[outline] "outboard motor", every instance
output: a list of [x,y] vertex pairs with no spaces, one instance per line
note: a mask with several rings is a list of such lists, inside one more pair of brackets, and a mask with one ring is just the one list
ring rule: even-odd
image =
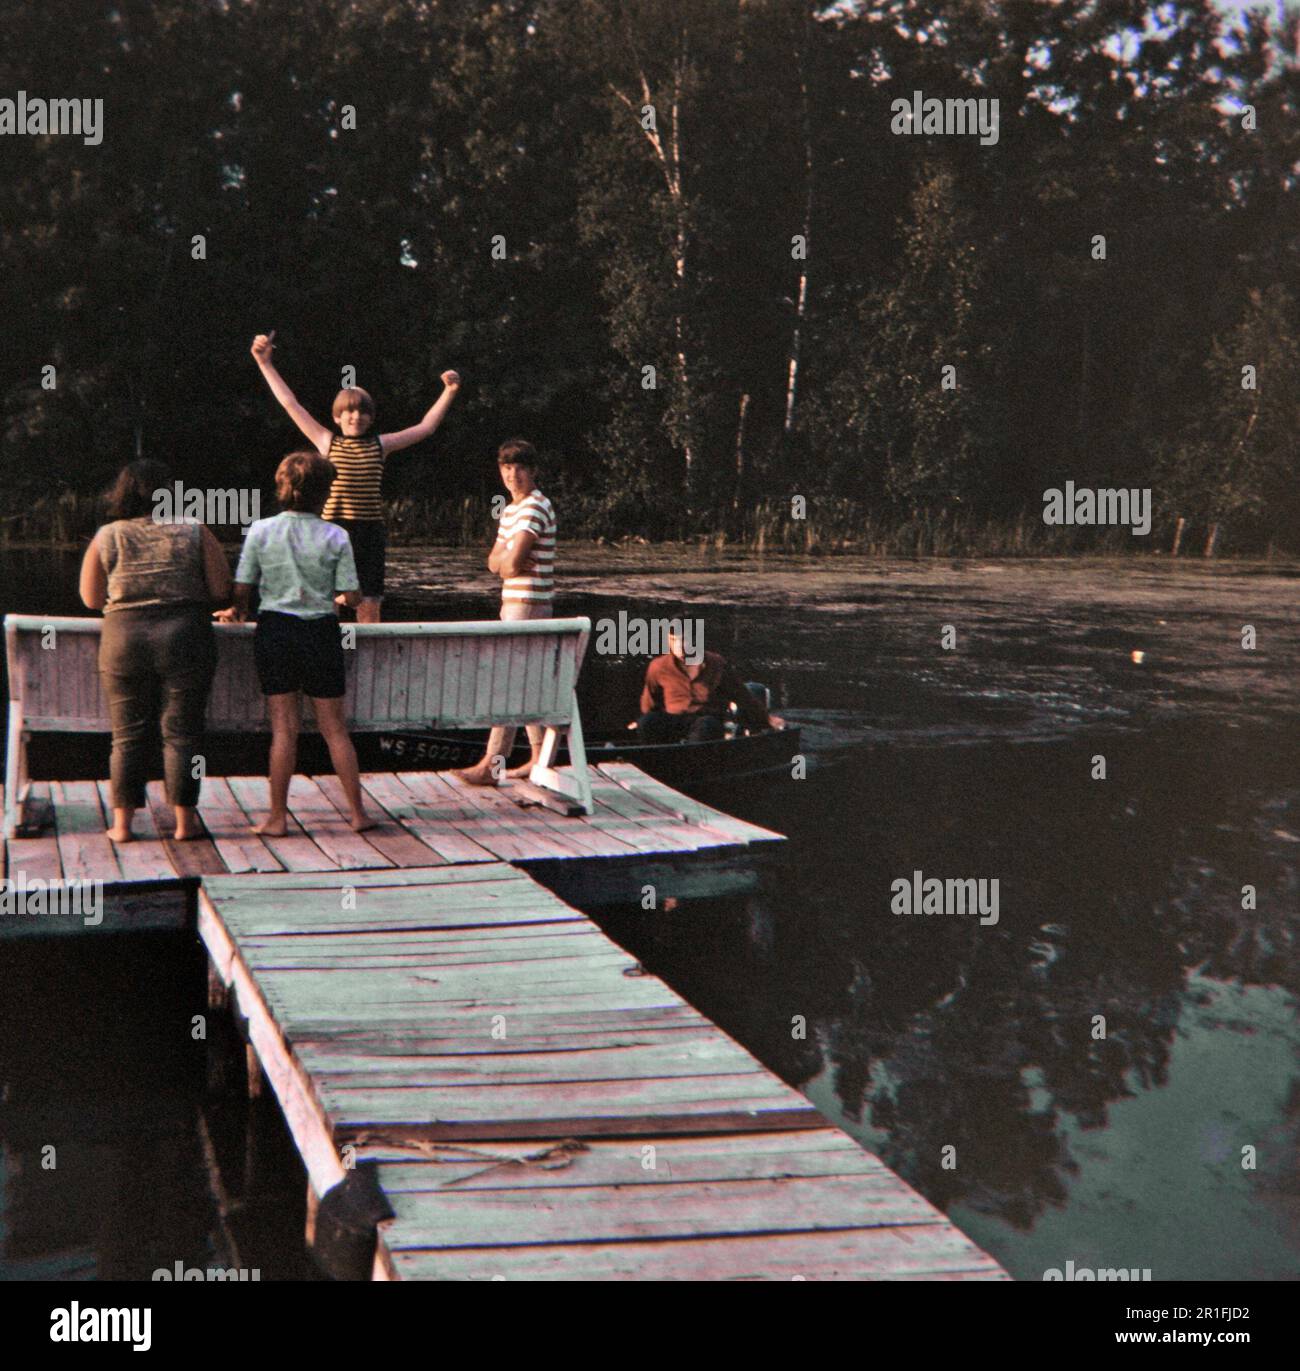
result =
[[[771,708],[771,690],[763,683],[748,681],[745,684],[746,689],[758,699],[769,712]],[[724,724],[725,731],[728,738],[735,737],[740,728],[738,712],[733,702],[729,709],[728,716]]]

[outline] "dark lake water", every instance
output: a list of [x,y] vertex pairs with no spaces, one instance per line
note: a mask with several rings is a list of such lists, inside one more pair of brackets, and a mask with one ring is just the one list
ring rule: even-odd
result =
[[[1050,1266],[1150,1267],[1153,1279],[1294,1279],[1300,1268],[1300,955],[1297,950],[1300,759],[1300,577],[1294,567],[1158,560],[922,563],[707,556],[693,551],[566,549],[560,609],[600,617],[692,602],[706,621],[706,642],[773,687],[785,716],[802,724],[814,770],[719,802],[791,837],[755,899],[687,902],[672,911],[594,910],[613,936],[920,1189],[1017,1277],[1037,1281]],[[203,1001],[203,956],[183,939],[136,937],[94,944],[0,946],[0,1267],[10,1275],[147,1276],[158,1265],[207,1265],[235,1242],[242,1261],[270,1279],[309,1275],[300,1247],[304,1178],[271,1103],[246,1116],[237,1042],[192,1042],[189,1017]],[[465,551],[396,549],[391,564],[393,618],[474,617],[490,612],[490,583]],[[999,882],[999,921],[891,913],[891,884],[914,873]],[[75,558],[0,554],[0,609],[74,613]],[[591,660],[582,688],[588,727],[615,726],[632,715],[641,663]],[[205,1156],[218,1159],[230,1214],[219,1223]],[[40,1147],[58,1137],[58,1169],[42,1172]]]

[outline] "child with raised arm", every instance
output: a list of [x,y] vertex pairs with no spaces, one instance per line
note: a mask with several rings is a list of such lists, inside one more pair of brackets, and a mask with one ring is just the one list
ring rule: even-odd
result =
[[369,433],[374,421],[374,402],[366,390],[356,387],[340,389],[331,409],[341,432],[336,434],[319,423],[302,407],[273,364],[273,334],[256,336],[250,348],[273,394],[320,455],[334,463],[338,476],[322,517],[344,529],[350,537],[363,596],[357,608],[358,623],[379,623],[384,589],[386,541],[380,485],[386,457],[430,437],[442,423],[461,385],[456,371],[442,372],[443,392],[418,424],[396,432],[377,435]]
[[351,827],[358,832],[374,826],[364,809],[356,754],[344,718],[345,671],[336,603],[359,604],[361,594],[348,533],[320,517],[336,477],[332,463],[314,451],[289,454],[279,465],[275,477],[279,515],[254,522],[247,531],[235,576],[234,607],[215,616],[226,622],[241,622],[248,617],[253,587],[260,588],[260,605],[254,642],[254,659],[262,693],[267,696],[272,735],[269,770],[271,812],[254,830],[269,837],[286,835],[288,789],[295,770],[302,692],[312,699],[316,720],[349,806]]

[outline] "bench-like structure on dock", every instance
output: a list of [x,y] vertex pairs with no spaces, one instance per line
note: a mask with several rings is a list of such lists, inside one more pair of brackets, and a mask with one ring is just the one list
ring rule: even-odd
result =
[[[586,815],[592,812],[592,796],[575,687],[590,633],[590,620],[579,617],[515,622],[485,621],[348,625],[345,630],[346,712],[352,730],[375,733],[419,724],[454,729],[530,723],[545,727],[541,760],[529,776],[531,783],[573,801]],[[5,620],[10,705],[5,778],[5,836],[15,836],[28,792],[26,754],[29,735],[39,732],[109,732],[110,724],[96,666],[102,619],[10,615]],[[218,662],[206,724],[211,732],[256,733],[269,729],[254,667],[251,624],[217,625]],[[562,773],[555,764],[561,734],[567,732],[570,766]]]

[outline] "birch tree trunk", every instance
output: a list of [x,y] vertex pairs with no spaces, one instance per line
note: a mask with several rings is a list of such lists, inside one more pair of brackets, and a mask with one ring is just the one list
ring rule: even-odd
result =
[[[636,116],[658,164],[674,215],[675,226],[673,249],[674,270],[673,295],[674,368],[682,414],[679,440],[683,455],[687,506],[691,505],[696,482],[695,421],[691,366],[688,359],[685,318],[688,271],[689,225],[683,178],[680,119],[688,62],[686,37],[683,33],[678,55],[674,62],[666,143],[657,125],[657,111],[649,129],[629,94],[611,83],[612,93]],[[641,92],[642,108],[656,109],[644,65],[638,59],[630,30],[628,37],[636,68],[635,77]]]
[[807,312],[814,180],[814,157],[812,143],[805,58],[807,46],[809,15],[805,9],[801,42],[797,55],[800,91],[801,124],[804,150],[805,192],[802,232],[804,252],[798,286],[788,365],[783,430],[783,440],[788,438],[793,429],[797,400],[803,326]]

